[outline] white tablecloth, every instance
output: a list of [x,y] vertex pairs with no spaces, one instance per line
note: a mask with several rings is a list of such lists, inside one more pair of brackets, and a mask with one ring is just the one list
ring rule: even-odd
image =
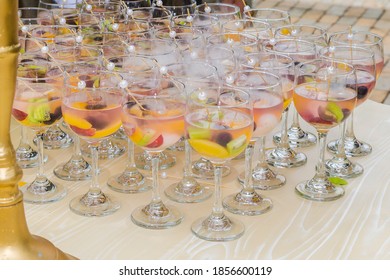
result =
[[[201,203],[185,204],[171,202],[163,195],[164,201],[174,204],[184,212],[185,218],[181,224],[173,228],[161,230],[149,230],[136,226],[130,219],[130,214],[135,207],[148,203],[151,198],[151,192],[136,194],[126,194],[114,192],[106,186],[107,177],[120,172],[124,169],[126,156],[100,162],[101,172],[99,179],[104,191],[120,200],[121,208],[112,215],[104,217],[88,217],[78,216],[69,210],[68,205],[72,198],[87,191],[89,181],[75,182],[63,181],[55,177],[52,172],[54,167],[70,158],[73,149],[45,151],[49,157],[45,170],[50,178],[66,186],[68,193],[66,197],[60,201],[44,205],[34,205],[25,203],[26,218],[31,233],[48,239],[63,251],[81,259],[141,259],[145,260],[158,259],[179,259],[183,260],[198,259],[378,259],[390,259],[390,106],[368,101],[356,110],[355,119],[355,130],[357,137],[373,145],[373,152],[369,156],[352,159],[365,167],[364,174],[357,178],[348,180],[349,184],[345,188],[346,194],[339,200],[328,202],[313,202],[299,197],[294,191],[295,185],[302,180],[310,179],[314,174],[314,167],[318,157],[317,147],[312,147],[300,149],[308,156],[308,163],[301,167],[290,169],[277,169],[288,178],[286,185],[279,189],[259,192],[263,195],[272,199],[274,206],[271,211],[263,215],[247,217],[230,214],[241,220],[246,225],[246,232],[240,239],[229,242],[209,242],[198,239],[190,231],[191,223],[199,217],[208,215],[211,210],[213,198]],[[223,179],[223,196],[239,191],[240,187],[236,175],[243,170],[243,160],[233,160],[230,164],[233,172]],[[183,153],[175,153],[177,157],[177,166],[166,170],[169,178],[161,180],[162,188],[175,181],[181,174],[183,159]],[[18,145],[20,134],[20,128],[13,120],[11,132],[13,144]],[[22,180],[26,182],[33,180],[36,170],[25,168]],[[329,133],[328,141],[337,138],[340,129],[335,128]],[[315,131],[302,121],[302,126],[310,131]],[[272,145],[269,136],[268,147]]]

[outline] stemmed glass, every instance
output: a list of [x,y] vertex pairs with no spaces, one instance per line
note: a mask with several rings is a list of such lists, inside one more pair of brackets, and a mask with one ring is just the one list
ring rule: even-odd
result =
[[162,80],[157,80],[156,87],[153,91],[140,93],[140,92],[135,93],[130,86],[127,98],[122,107],[122,117],[123,123],[126,133],[135,144],[149,153],[152,159],[152,199],[150,203],[145,206],[141,206],[137,208],[132,212],[131,217],[132,221],[137,225],[142,227],[154,229],[160,229],[172,227],[177,225],[182,221],[183,216],[179,210],[174,206],[165,204],[162,200],[160,194],[159,174],[159,153],[176,142],[183,136],[184,132],[185,97],[184,86],[178,82],[172,83]]
[[[175,42],[158,39],[140,39],[130,43],[129,46],[130,51],[129,56],[135,55],[144,56],[156,60],[161,72],[166,72],[166,65],[173,63],[181,62],[181,56],[176,43]],[[176,162],[176,157],[170,153],[163,151],[159,154],[160,158],[159,169],[166,169],[172,167]],[[142,154],[137,154],[135,158],[136,166],[141,169],[147,170],[151,170],[151,158],[145,150]],[[148,83],[145,83],[146,88]]]
[[[259,157],[256,166],[252,171],[252,175],[250,183],[256,188],[267,190],[278,188],[285,184],[286,179],[283,175],[278,174],[271,170],[266,161],[265,144],[266,135],[274,129],[280,122],[283,109],[283,96],[282,85],[277,75],[273,75],[271,70],[268,74],[264,71],[248,69],[250,70],[241,70],[237,71],[235,80],[232,86],[245,90],[249,93],[253,102],[254,120],[254,130],[253,134],[254,138],[252,143],[257,142],[259,146]],[[246,179],[246,173],[242,172],[238,177],[239,182],[244,183]]]
[[[129,91],[133,88],[133,92],[137,92],[137,87],[138,83],[143,82],[148,79],[155,80],[159,75],[159,70],[156,61],[150,58],[134,55],[130,57],[126,55],[121,55],[121,56],[107,57],[103,62],[108,71],[111,71],[127,81],[129,87],[124,90]],[[150,189],[152,184],[150,180],[143,175],[136,167],[134,157],[134,143],[127,136],[124,127],[122,126],[123,131],[127,139],[128,146],[127,151],[127,161],[126,166],[123,172],[114,175],[109,178],[107,182],[108,186],[113,190],[125,193],[136,193],[146,191]]]
[[252,8],[250,9],[246,9],[243,13],[244,19],[248,18],[253,20],[257,20],[265,22],[269,24],[273,30],[281,26],[291,24],[291,19],[290,14],[286,11],[278,9],[272,8]]
[[129,16],[133,19],[141,19],[146,20],[151,23],[152,26],[157,30],[161,28],[166,28],[171,25],[170,24],[170,20],[172,16],[172,13],[168,9],[160,7],[154,6],[150,6],[152,7],[145,7],[133,8],[127,11],[125,16]]
[[[174,201],[188,203],[200,202],[210,197],[212,193],[211,189],[204,186],[195,179],[200,178],[205,179],[209,178],[210,173],[214,171],[211,162],[202,157],[198,160],[192,163],[191,158],[191,148],[187,139],[184,138],[184,152],[185,156],[184,171],[183,177],[179,182],[172,184],[165,189],[165,193],[167,197]],[[167,76],[184,84],[187,93],[206,86],[206,85],[215,86],[218,82],[217,69],[213,66],[201,60],[197,60],[190,63],[174,63],[166,66]],[[230,169],[224,171],[230,172]]]
[[202,14],[209,14],[214,16],[217,17],[218,21],[220,25],[227,21],[241,18],[240,8],[238,6],[230,4],[224,3],[204,3],[196,6],[196,9],[197,13]]
[[[84,51],[86,47],[77,46],[73,47],[68,47],[51,54],[51,55],[67,74],[72,75],[79,73],[85,73],[87,74],[78,76],[78,79],[89,81],[91,87],[92,80],[91,77],[97,76],[101,68],[95,61],[98,57],[93,55],[99,54],[98,50],[87,49],[91,56],[86,58],[80,56],[78,51],[81,47]],[[61,179],[65,180],[74,181],[86,180],[91,179],[92,175],[91,165],[82,156],[80,144],[80,137],[70,129],[69,129],[73,135],[74,143],[73,152],[69,160],[64,163],[61,163],[54,168],[54,174]],[[83,61],[85,59],[88,61]]]
[[207,217],[200,218],[193,223],[191,227],[192,232],[198,237],[210,241],[225,241],[237,239],[242,236],[245,230],[244,226],[241,222],[229,217],[224,214],[222,203],[221,185],[222,177],[222,166],[229,160],[235,157],[245,150],[252,136],[253,126],[253,108],[249,94],[238,89],[223,87],[212,88],[212,87],[196,89],[194,92],[190,92],[187,101],[187,113],[185,117],[185,128],[191,147],[197,152],[212,162],[214,166],[215,178],[215,198],[211,214]]
[[[244,172],[240,174],[238,179],[242,184],[242,188],[239,193],[230,195],[223,200],[224,207],[230,212],[243,215],[258,215],[269,211],[272,207],[272,200],[264,198],[255,191],[255,188],[266,189],[273,189],[281,186],[285,183],[285,179],[282,175],[277,175],[270,170],[265,160],[265,137],[279,122],[283,109],[282,85],[278,76],[267,72],[256,70],[240,70],[234,82],[231,86],[235,88],[244,89],[249,93],[252,102],[254,119],[254,130],[250,141],[245,153],[245,168]],[[252,169],[253,153],[256,143],[260,144],[259,159],[256,169]]]
[[[166,0],[162,1],[163,5],[159,6],[157,5],[161,4],[156,0],[151,0],[153,1],[153,5],[156,5],[159,7],[165,8],[171,12],[172,16],[181,15],[185,15],[189,13],[192,14],[196,12],[196,8],[197,4],[196,0]],[[165,1],[166,4],[164,4]]]
[[[366,101],[374,88],[376,83],[376,72],[374,54],[370,49],[351,46],[340,46],[342,45],[321,49],[319,55],[322,57],[332,58],[349,63],[355,67],[357,79],[357,101],[356,106],[360,105]],[[338,149],[334,157],[326,162],[327,171],[333,176],[348,178],[359,176],[363,173],[363,168],[360,164],[352,162],[346,155],[344,145],[337,145]],[[352,112],[350,117],[340,127],[341,135],[339,143],[345,143],[345,136],[350,137],[353,126],[353,119],[354,113]],[[348,132],[346,136],[346,128]]]
[[244,69],[254,69],[264,71],[270,71],[280,77],[282,88],[284,102],[283,105],[282,122],[281,137],[281,141],[277,143],[277,147],[266,152],[267,162],[272,166],[284,168],[298,167],[306,163],[307,159],[306,155],[302,152],[298,152],[292,149],[289,144],[287,135],[288,111],[292,99],[295,77],[295,65],[293,59],[289,56],[278,54],[272,54],[264,52],[247,54],[240,66]]
[[[315,43],[304,40],[287,38],[289,39],[277,38],[279,39],[270,40],[269,43],[264,46],[264,50],[271,53],[276,54],[280,54],[289,56],[293,59],[295,64],[316,58],[317,54],[317,49]],[[309,132],[305,131],[300,127],[298,113],[294,111],[292,124],[288,130],[288,137],[290,146],[295,147],[307,147],[315,144],[317,139],[315,135]],[[273,141],[277,143],[281,140],[278,134],[274,137]]]
[[33,129],[37,135],[38,159],[38,172],[34,181],[26,186],[22,188],[24,195],[24,201],[39,204],[53,202],[62,199],[66,194],[66,189],[60,185],[49,180],[44,174],[43,157],[44,159],[42,135],[49,126],[54,124],[62,118],[61,107],[61,91],[63,84],[63,73],[59,68],[49,64],[43,65],[40,61],[38,65],[32,61],[28,63],[19,63],[17,81],[17,88],[13,104],[12,115],[21,125],[29,127]]
[[344,195],[344,189],[331,183],[326,172],[324,159],[326,146],[326,137],[329,130],[345,121],[354,109],[356,104],[356,74],[352,65],[334,60],[320,60],[319,64],[309,61],[299,64],[296,69],[296,78],[297,84],[294,90],[293,97],[294,104],[300,116],[317,130],[319,142],[319,159],[315,171],[315,176],[310,180],[299,183],[296,187],[296,192],[301,196],[309,200],[322,201],[328,201],[338,199]]
[[[329,35],[329,44],[332,46],[336,46],[341,45],[345,46],[369,48],[374,54],[376,73],[376,79],[378,79],[382,71],[384,64],[383,39],[381,36],[370,32],[360,31],[351,31],[347,31],[334,33]],[[345,151],[346,155],[354,157],[364,156],[370,154],[372,150],[371,145],[358,139],[355,135],[352,123],[352,120],[346,129],[346,136],[344,140]],[[328,143],[328,150],[333,153],[337,152],[338,148],[337,148],[339,141],[335,140]],[[370,92],[361,88],[357,95],[364,96]]]
[[69,207],[74,213],[85,216],[103,216],[111,214],[118,210],[120,205],[114,198],[106,194],[102,191],[98,181],[98,162],[99,142],[116,132],[122,124],[121,119],[121,105],[123,98],[123,91],[119,86],[121,80],[115,75],[108,73],[98,72],[98,73],[67,73],[65,80],[65,88],[63,96],[62,108],[64,119],[72,131],[90,144],[91,151],[92,181],[87,193],[77,196],[70,201]]
[[268,23],[253,19],[246,18],[244,19],[239,19],[231,20],[224,22],[221,26],[222,32],[237,32],[241,33],[255,35],[258,39],[261,45],[264,40],[268,40],[273,37],[271,27]]

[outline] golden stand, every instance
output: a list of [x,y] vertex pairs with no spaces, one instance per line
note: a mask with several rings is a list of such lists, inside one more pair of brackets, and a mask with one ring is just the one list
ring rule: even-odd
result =
[[20,48],[17,35],[18,29],[18,20],[17,15],[18,1],[14,0],[0,0],[0,85],[1,89],[0,96],[0,259],[76,259],[56,248],[52,243],[41,237],[31,235],[28,229],[25,217],[23,202],[23,196],[18,187],[18,183],[22,176],[22,171],[16,161],[15,153],[10,138],[10,124],[12,105],[15,92],[17,61]]

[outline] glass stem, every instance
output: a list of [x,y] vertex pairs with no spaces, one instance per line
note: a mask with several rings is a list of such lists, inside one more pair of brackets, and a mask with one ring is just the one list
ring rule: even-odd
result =
[[213,206],[212,211],[212,216],[216,217],[220,217],[219,218],[223,216],[223,208],[222,201],[221,186],[222,180],[223,164],[221,163],[215,163],[214,166],[214,172],[215,192],[215,197]]
[[296,110],[295,108],[293,114],[293,119],[291,127],[299,128],[298,127],[300,126],[299,121],[299,115],[297,111]]
[[191,148],[189,143],[187,139],[185,141],[184,139],[184,144],[185,152],[184,150],[185,156],[184,172],[183,177],[185,178],[189,177],[192,175],[191,168]]
[[43,137],[43,132],[39,132],[38,134],[37,132],[37,139],[38,157],[38,167],[37,180],[42,182],[46,180],[47,180],[44,174],[44,156]]
[[246,193],[252,193],[254,192],[254,188],[252,182],[252,164],[254,148],[256,141],[250,141],[245,151],[245,177],[242,191]]
[[265,145],[266,136],[262,136],[258,138],[259,146],[259,154],[258,167],[263,168],[268,168],[268,163],[266,162]]
[[345,151],[345,147],[344,143],[345,139],[346,125],[346,121],[344,121],[340,126],[340,134],[341,134],[340,138],[339,143],[343,143],[338,145],[337,144],[337,149],[336,156],[337,158],[344,159],[346,156]]
[[92,162],[91,166],[92,170],[92,181],[91,186],[89,190],[89,193],[93,195],[97,195],[101,193],[101,192],[98,180],[98,143],[94,143],[90,145],[91,151],[91,158]]
[[127,139],[128,148],[127,157],[126,171],[124,172],[132,172],[137,171],[137,170],[134,157],[134,143],[129,139]]
[[158,174],[159,170],[159,153],[157,152],[150,152],[152,164],[152,204],[156,204],[161,203],[161,199],[159,187],[159,178]]
[[282,114],[282,119],[281,138],[279,144],[278,142],[278,147],[288,149],[289,147],[287,127],[288,121],[288,108],[285,109]]
[[345,138],[347,138],[343,140],[345,141],[347,139],[354,139],[355,137],[354,133],[353,120],[354,112],[352,109],[351,115],[347,118],[346,122],[347,122],[345,134]]
[[22,148],[25,148],[29,146],[27,134],[27,130],[25,126],[21,126],[21,137],[19,146]]
[[314,179],[323,181],[327,180],[327,178],[325,166],[325,157],[326,141],[327,133],[319,132],[318,131],[319,147],[319,160],[316,167],[316,173]]

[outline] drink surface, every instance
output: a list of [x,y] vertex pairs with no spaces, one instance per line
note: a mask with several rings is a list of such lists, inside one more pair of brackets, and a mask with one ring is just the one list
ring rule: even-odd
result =
[[356,70],[357,80],[357,106],[361,105],[363,102],[367,100],[375,86],[376,82],[375,76],[368,72],[360,70]]

